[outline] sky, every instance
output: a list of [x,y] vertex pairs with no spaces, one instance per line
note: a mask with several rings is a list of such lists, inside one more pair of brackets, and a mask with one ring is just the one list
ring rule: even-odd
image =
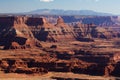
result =
[[56,9],[71,10],[93,10],[98,12],[102,12],[116,14],[120,14],[120,0],[0,0],[0,13],[12,13],[27,12],[34,10],[41,9]]

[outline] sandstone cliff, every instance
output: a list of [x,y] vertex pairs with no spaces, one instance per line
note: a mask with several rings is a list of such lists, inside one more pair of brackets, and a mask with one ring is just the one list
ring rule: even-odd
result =
[[42,41],[46,41],[53,42],[65,40],[75,40],[72,29],[71,30],[70,26],[69,26],[63,22],[65,21],[60,17],[59,17],[57,21],[57,24],[56,25],[50,24],[52,23],[47,22],[45,18],[41,18],[44,19],[42,21],[43,23],[36,26],[37,25],[31,26],[29,26],[34,35],[38,40]]
[[77,23],[74,27],[74,32],[77,34],[78,38],[97,38],[101,39],[99,38],[108,39],[114,38],[117,37],[115,38],[119,37],[119,33],[115,32],[112,30],[108,28],[98,27],[96,25],[92,24],[85,24]]
[[[2,58],[0,61],[0,69],[5,72],[8,73],[16,73],[33,74],[45,74],[49,72],[49,71],[58,72],[71,72],[81,74],[86,74],[100,76],[118,76],[119,78],[120,66],[120,62],[113,59],[115,58],[114,54],[110,54],[106,53],[107,54],[101,54],[97,55],[89,53],[89,55],[84,55],[88,53],[86,52],[84,53],[79,50],[79,54],[75,52],[75,54],[74,55],[66,53],[62,54],[62,52],[61,51],[53,52],[48,52],[51,54],[46,54],[34,55],[35,58],[31,57],[25,57],[27,58],[21,57],[21,58],[17,56],[18,57],[12,58]],[[32,52],[31,54],[33,54]],[[24,55],[26,55],[25,53]]]
[[25,17],[1,17],[0,20],[0,44],[4,46],[4,49],[17,48],[15,49],[20,48],[28,48],[32,46],[33,46],[37,45],[34,43],[37,43],[31,31],[27,25],[25,23],[27,18]]
[[39,46],[40,48],[40,44],[39,41],[47,41],[51,42],[64,41],[71,41],[75,40],[86,41],[94,41],[93,38],[101,38],[108,39],[116,37],[119,37],[120,34],[106,28],[98,27],[96,25],[92,24],[84,24],[80,23],[80,22],[75,25],[71,25],[71,26],[65,23],[62,17],[58,17],[57,22],[56,24],[52,24],[48,22],[46,18],[42,17],[34,17],[16,16],[10,16],[6,17],[0,17],[0,44],[4,46],[5,46],[4,49],[15,48],[23,48],[23,49],[28,47],[29,48],[33,46]]

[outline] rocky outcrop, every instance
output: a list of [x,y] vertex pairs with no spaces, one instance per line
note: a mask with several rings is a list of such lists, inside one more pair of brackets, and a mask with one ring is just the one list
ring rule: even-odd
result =
[[61,41],[72,41],[76,40],[83,41],[94,41],[93,37],[94,38],[100,38],[109,39],[115,37],[119,37],[120,35],[120,34],[109,29],[104,28],[100,27],[97,27],[96,25],[89,23],[91,24],[85,24],[79,23],[73,26],[71,26],[65,23],[62,17],[58,17],[57,22],[55,25],[50,23],[45,19],[47,18],[41,17],[34,17],[16,16],[9,16],[7,17],[0,17],[0,45],[6,46],[3,48],[6,49],[19,49],[30,48],[34,46],[39,46],[40,48],[40,44],[39,41],[58,42]]
[[43,23],[44,24],[39,24],[39,26],[35,26],[34,24],[34,26],[30,26],[30,28],[32,31],[34,35],[38,40],[43,41],[55,42],[58,41],[71,40],[75,40],[75,37],[74,37],[72,29],[71,30],[70,26],[69,26],[63,22],[65,21],[60,17],[59,17],[57,21],[57,24],[55,25],[49,23],[49,21],[48,23],[44,17],[42,21]]
[[83,41],[94,41],[91,39],[95,37],[91,36],[93,35],[97,26],[93,24],[83,24],[79,23],[75,25],[73,29],[76,36],[76,39]]
[[[39,60],[38,58],[5,58],[0,60],[0,66],[1,70],[7,73],[17,73],[34,74],[45,74],[49,72],[49,71],[62,72],[70,72],[82,74],[96,75],[103,76],[103,75],[108,76],[112,75],[117,76],[119,76],[119,62],[115,63],[116,62],[112,61],[111,57],[108,55],[104,55],[102,54],[98,56],[94,55],[67,55],[61,54],[62,56],[64,55],[64,57],[62,59],[58,56],[60,56],[59,54],[61,53],[55,53],[57,54],[51,53],[53,54],[46,54],[39,56]],[[67,60],[66,57],[69,57]],[[54,56],[52,55],[56,55],[56,57]]]
[[45,74],[49,72],[45,69],[41,67],[37,68],[39,67],[35,67],[29,68],[28,65],[29,62],[24,61],[20,59],[5,59],[1,61],[0,62],[0,66],[3,70],[4,72],[9,73],[19,73],[32,74],[37,74],[35,73],[40,74]]
[[[45,18],[30,18],[29,20],[29,17],[27,23],[29,27],[29,28],[32,32],[35,37],[36,38],[41,41],[55,41],[55,40],[52,36],[48,36],[50,35],[50,30],[53,30],[54,29],[54,25],[53,25],[48,22],[47,22]],[[32,21],[33,19],[33,23]],[[34,21],[35,21],[35,22],[34,23]],[[29,23],[30,23],[30,24],[29,25]]]
[[[71,24],[71,26],[65,23],[63,19],[59,16],[56,24],[52,24],[47,21],[44,17],[40,18],[32,17],[24,17],[20,16],[18,17],[1,17],[0,20],[0,45],[4,46],[4,49],[23,49],[37,47],[41,47],[41,46],[40,41],[58,42],[63,41],[63,44],[56,44],[56,43],[46,47],[41,48],[38,50],[37,48],[31,49],[25,52],[25,54],[17,53],[19,54],[13,54],[14,52],[9,55],[9,58],[2,57],[0,61],[0,70],[1,70],[7,73],[15,73],[36,74],[45,74],[49,72],[49,71],[62,72],[70,72],[82,74],[96,75],[115,76],[120,76],[120,60],[119,53],[112,53],[115,51],[108,53],[103,51],[103,53],[98,51],[97,50],[97,53],[95,48],[99,47],[99,45],[94,45],[98,43],[85,44],[85,45],[81,43],[80,44],[74,43],[65,43],[68,41],[76,41],[76,40],[89,42],[90,41],[94,41],[94,38],[103,39],[110,39],[115,37],[119,37],[117,33],[105,28],[98,27],[94,24],[92,23],[88,24],[84,24],[79,22],[73,26]],[[119,47],[119,41],[115,43],[108,42],[110,43],[113,44],[117,44]],[[65,48],[66,49],[64,49],[60,47],[66,44]],[[105,48],[109,49],[109,47],[107,48],[105,44]],[[41,43],[45,43],[43,42],[41,42]],[[103,45],[102,48],[104,47]]]
[[[71,26],[67,25],[61,17],[60,16],[57,20],[57,24],[53,25],[49,25],[49,29],[47,26],[44,25],[49,24],[51,24],[46,21],[45,21],[43,25],[41,25],[41,28],[37,29],[37,33],[35,29],[35,31],[32,31],[37,38],[38,40],[43,41],[51,41],[49,42],[53,41],[51,42],[62,41],[68,41],[73,40],[88,41],[86,42],[90,41],[94,41],[93,38],[103,38],[107,39],[109,38],[118,37],[117,35],[113,33],[114,34],[110,33],[113,31],[110,31],[104,28],[100,28],[93,24],[83,24],[79,23],[74,26]],[[42,36],[39,36],[40,35]]]
[[83,38],[81,39],[86,38],[90,39],[94,38],[98,38],[101,39],[99,38],[108,39],[115,38],[119,37],[119,33],[117,33],[112,30],[108,28],[97,27],[96,25],[92,24],[85,24],[77,23],[74,27],[74,31],[77,36],[77,38]]
[[25,23],[27,19],[26,17],[1,17],[0,20],[0,44],[4,46],[4,49],[7,49],[20,48],[24,46],[26,49],[27,47],[25,46],[33,47],[30,45],[34,45],[35,46],[36,41],[31,31],[27,25]]

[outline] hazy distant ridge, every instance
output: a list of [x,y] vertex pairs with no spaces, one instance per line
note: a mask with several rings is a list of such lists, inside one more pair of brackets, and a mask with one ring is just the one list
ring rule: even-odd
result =
[[30,14],[34,14],[47,15],[88,15],[101,16],[111,16],[114,14],[107,13],[97,12],[90,10],[64,10],[50,9],[38,9],[33,11],[27,12]]

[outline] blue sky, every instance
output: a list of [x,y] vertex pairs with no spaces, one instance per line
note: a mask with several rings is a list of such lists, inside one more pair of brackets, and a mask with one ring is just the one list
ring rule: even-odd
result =
[[0,13],[13,13],[22,12],[26,12],[38,9],[57,9],[72,10],[92,10],[100,12],[103,12],[116,14],[120,14],[120,0],[0,0]]

